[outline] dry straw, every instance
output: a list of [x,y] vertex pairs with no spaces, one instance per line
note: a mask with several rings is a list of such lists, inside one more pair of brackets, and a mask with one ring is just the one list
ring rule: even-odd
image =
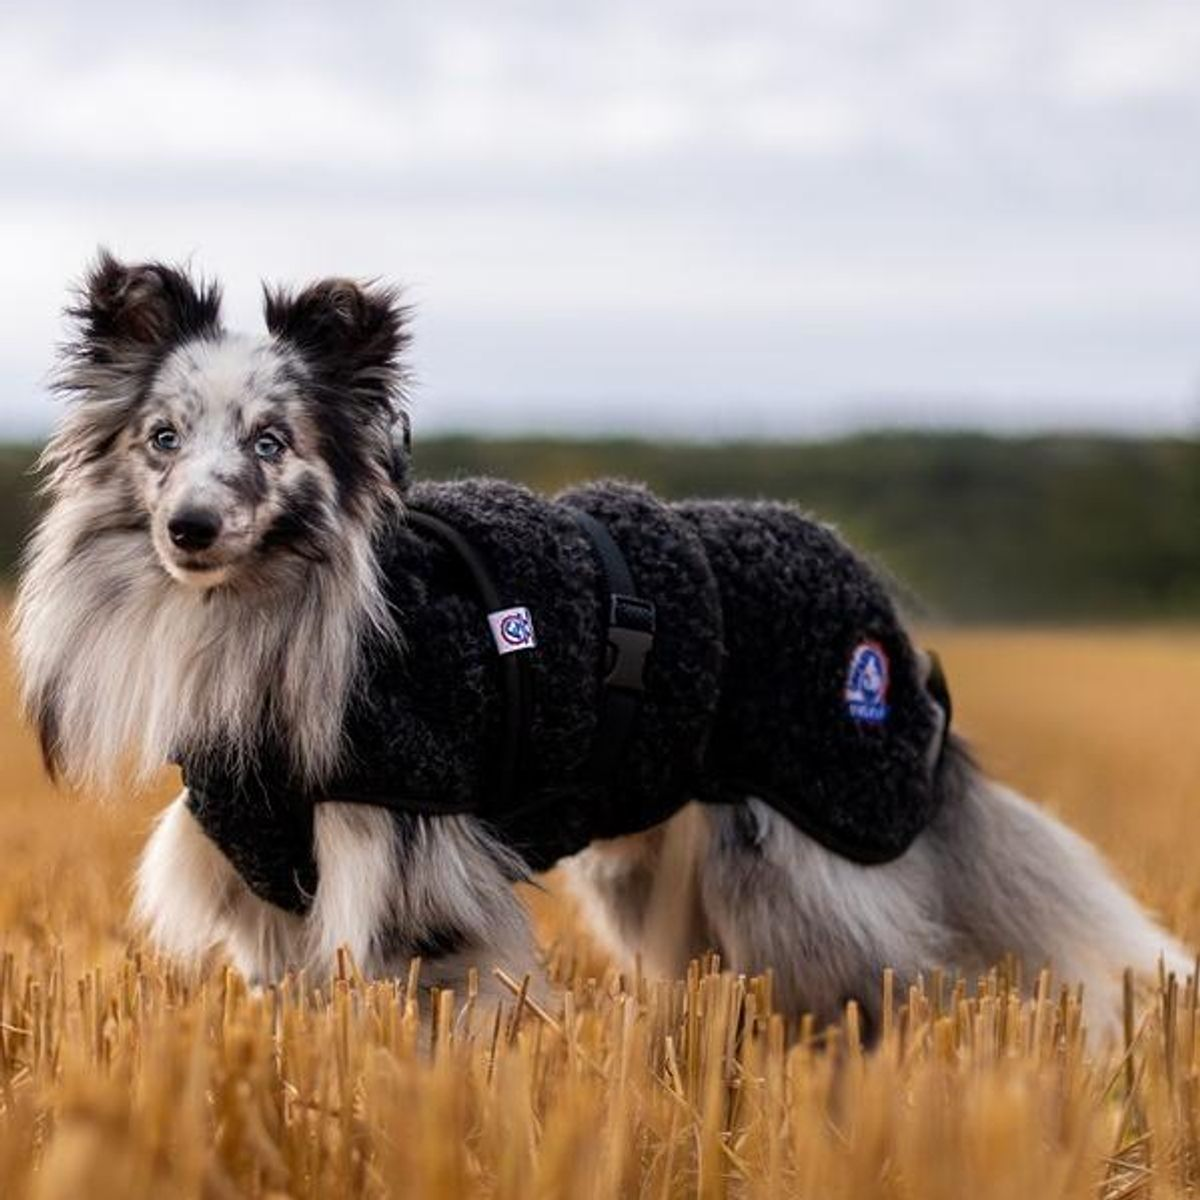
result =
[[[770,979],[724,975],[710,958],[676,981],[617,974],[581,935],[560,899],[532,896],[559,990],[536,1000],[510,979],[502,1007],[483,1000],[477,980],[466,996],[422,991],[417,965],[402,979],[367,984],[344,954],[332,979],[293,979],[259,993],[217,964],[197,980],[127,944],[127,881],[154,803],[102,807],[49,788],[11,700],[11,679],[0,684],[0,839],[0,1200],[139,1200],[143,1197],[570,1197],[810,1197],[814,1200],[1186,1197],[1200,1190],[1200,1081],[1195,980],[1159,979],[1144,994],[1128,989],[1124,1035],[1112,1049],[1084,1043],[1078,996],[1043,976],[1022,987],[1003,965],[981,981],[930,975],[911,992],[883,977],[884,1019],[871,1031],[853,1007],[835,1029],[787,1025],[773,1009]],[[1193,848],[1200,759],[1195,750],[1200,639],[1194,632],[1104,634],[974,632],[936,637],[955,680],[957,710],[991,766],[1051,804],[1109,852],[1137,889],[1188,942],[1200,944],[1200,891]]]
[[1001,969],[972,984],[936,975],[900,997],[885,977],[885,1021],[869,1051],[856,1005],[836,1028],[788,1027],[772,1008],[770,978],[734,977],[710,957],[679,980],[566,977],[554,1009],[534,1002],[521,982],[499,975],[513,995],[500,1005],[420,988],[417,962],[406,980],[365,983],[345,954],[330,980],[295,978],[255,993],[230,969],[197,983],[133,951],[115,973],[71,977],[60,953],[38,964],[4,956],[0,972],[0,1168],[6,1197],[445,1197],[776,1196],[847,1197],[1110,1197],[1190,1195],[1200,1180],[1196,985],[1165,977],[1140,1006],[1130,988],[1126,1046],[1094,1059],[1085,1044],[1079,997],[1042,975],[1029,996]]

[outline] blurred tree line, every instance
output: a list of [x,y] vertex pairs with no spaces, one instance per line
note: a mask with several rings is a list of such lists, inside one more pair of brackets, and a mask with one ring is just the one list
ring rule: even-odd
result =
[[[908,608],[927,618],[973,620],[1192,618],[1200,616],[1200,442],[1169,439],[1143,440],[1065,436],[1012,439],[970,434],[885,434],[818,443],[663,444],[631,440],[566,441],[541,439],[484,440],[467,437],[418,439],[413,468],[418,477],[451,478],[486,472],[551,492],[581,478],[609,475],[644,481],[665,496],[789,498],[836,526],[900,581]],[[10,575],[35,505],[30,471],[36,449],[0,446],[0,569]]]

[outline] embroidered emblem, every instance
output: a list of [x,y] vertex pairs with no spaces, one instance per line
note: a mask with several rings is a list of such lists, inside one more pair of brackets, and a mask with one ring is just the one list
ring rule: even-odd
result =
[[529,609],[523,606],[517,606],[488,614],[488,621],[498,653],[502,655],[535,648],[536,644],[533,622]]
[[856,646],[851,656],[844,693],[848,713],[855,720],[874,723],[884,722],[888,715],[889,663],[887,655],[882,646],[875,642],[863,641]]

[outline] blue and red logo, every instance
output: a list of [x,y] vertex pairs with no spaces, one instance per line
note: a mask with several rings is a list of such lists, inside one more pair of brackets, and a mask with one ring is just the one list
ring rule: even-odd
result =
[[535,648],[536,640],[532,618],[529,609],[520,605],[512,608],[489,613],[488,620],[497,650],[501,655]]
[[888,656],[882,646],[872,641],[863,641],[856,646],[851,656],[845,684],[844,697],[848,713],[855,720],[871,723],[882,723],[889,714],[888,696],[890,673]]

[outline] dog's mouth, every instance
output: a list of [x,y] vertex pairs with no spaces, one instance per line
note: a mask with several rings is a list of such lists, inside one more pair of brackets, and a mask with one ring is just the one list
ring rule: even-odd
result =
[[217,586],[227,580],[231,572],[233,563],[210,555],[201,556],[194,554],[171,554],[162,561],[169,575],[178,581],[187,585],[204,589]]
[[229,564],[194,555],[175,556],[174,563],[176,568],[190,573],[199,575],[227,569]]
[[236,563],[236,554],[231,553],[228,547],[216,546],[203,550],[188,550],[173,546],[162,546],[156,537],[156,552],[161,565],[171,578],[187,586],[199,589],[210,589],[227,581]]

